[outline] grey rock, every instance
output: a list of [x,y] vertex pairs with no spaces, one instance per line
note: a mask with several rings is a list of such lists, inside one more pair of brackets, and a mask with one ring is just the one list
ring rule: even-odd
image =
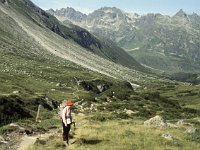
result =
[[6,142],[5,140],[0,134],[0,144],[8,144],[7,140]]
[[162,128],[166,128],[167,127],[167,123],[166,122],[162,117],[157,115],[157,116],[154,117],[144,122],[144,125],[148,127]]
[[127,115],[131,115],[136,113],[131,110],[125,110],[127,109],[124,110]]
[[178,128],[178,126],[174,124],[170,123],[167,123],[167,127],[170,128]]
[[19,94],[21,92],[19,91],[13,91],[13,94]]
[[186,128],[186,129],[185,133],[192,134],[190,133],[194,133],[198,130],[197,129],[191,126],[191,127]]
[[22,127],[19,125],[15,123],[12,123],[8,125],[11,127],[15,127],[17,129],[24,131],[25,129],[26,128]]
[[104,86],[102,85],[97,85],[98,90],[101,92],[105,91],[104,90]]
[[56,85],[57,87],[61,87],[63,85],[61,83],[57,83]]
[[175,124],[178,126],[192,126],[192,124],[185,121],[185,120],[182,119],[180,120]]
[[162,134],[162,136],[160,136],[168,140],[173,140],[173,136],[171,134],[167,133],[168,134]]
[[176,124],[176,125],[181,126],[185,124],[185,121],[183,119],[179,120]]
[[4,139],[0,134],[0,141],[4,141]]

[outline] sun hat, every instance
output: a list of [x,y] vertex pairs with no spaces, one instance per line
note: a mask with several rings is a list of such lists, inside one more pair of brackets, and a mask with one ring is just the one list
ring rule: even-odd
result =
[[67,106],[73,106],[73,104],[72,100],[67,100],[66,105]]

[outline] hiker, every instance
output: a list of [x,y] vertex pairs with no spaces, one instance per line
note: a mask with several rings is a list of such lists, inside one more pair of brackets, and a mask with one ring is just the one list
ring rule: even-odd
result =
[[63,138],[64,144],[65,146],[69,145],[69,133],[71,126],[72,122],[71,107],[73,106],[73,102],[70,100],[69,99],[66,103],[66,107],[64,107],[64,109],[62,111],[62,117],[63,133]]

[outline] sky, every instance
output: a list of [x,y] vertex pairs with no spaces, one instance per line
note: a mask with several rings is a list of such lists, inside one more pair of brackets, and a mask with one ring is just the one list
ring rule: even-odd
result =
[[183,9],[186,13],[190,14],[194,12],[198,14],[200,14],[200,0],[30,0],[33,2],[38,6],[43,9],[46,10],[51,8],[56,9],[71,7],[79,11],[87,14],[92,12],[95,10],[105,6],[110,7],[116,7],[121,9],[125,11],[126,12],[132,12],[140,14],[153,13],[160,13],[164,15],[173,15],[181,9]]

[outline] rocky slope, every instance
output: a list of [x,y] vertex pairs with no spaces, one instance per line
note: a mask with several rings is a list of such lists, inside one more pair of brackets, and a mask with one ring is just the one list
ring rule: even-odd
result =
[[[143,67],[128,55],[126,52],[110,43],[101,41],[96,38],[87,31],[79,27],[73,25],[68,27],[61,25],[57,19],[34,5],[33,3],[28,0],[24,1],[18,0],[8,0],[0,3],[1,18],[4,20],[1,24],[1,38],[2,46],[1,50],[6,53],[13,53],[14,55],[18,55],[26,57],[50,58],[54,57],[58,57],[63,59],[68,60],[84,67],[103,74],[117,78],[126,78],[126,77],[120,73],[125,73],[128,78],[127,79],[128,81],[134,76],[128,73],[132,72],[138,72],[122,66],[122,65],[127,66],[133,68],[143,69]],[[140,75],[138,74],[134,80]],[[16,46],[21,47],[16,49]]]
[[172,17],[159,14],[152,14],[142,15],[127,13],[121,10],[116,8],[105,7],[95,11],[87,16],[70,8],[63,9],[54,11],[48,11],[59,19],[62,17],[62,21],[67,20],[82,27],[87,29],[92,32],[98,35],[108,38],[116,43],[121,47],[125,49],[137,60],[145,66],[150,68],[155,69],[171,72],[177,72],[181,71],[190,72],[200,72],[200,50],[199,52],[200,44],[200,16],[194,13],[189,15],[182,10],[178,12]]
[[16,3],[16,6],[20,6],[17,8],[24,7],[24,9],[20,9],[22,13],[27,15],[37,23],[49,29],[55,33],[59,35],[65,39],[70,39],[74,41],[79,45],[86,49],[87,50],[104,58],[127,67],[142,69],[142,66],[138,63],[131,57],[122,49],[116,46],[112,43],[107,42],[99,40],[98,38],[92,35],[87,31],[77,26],[75,26],[71,24],[67,27],[62,25],[56,18],[48,14],[44,11],[33,4],[32,2],[28,1],[14,1],[10,0],[10,4],[15,3]]

